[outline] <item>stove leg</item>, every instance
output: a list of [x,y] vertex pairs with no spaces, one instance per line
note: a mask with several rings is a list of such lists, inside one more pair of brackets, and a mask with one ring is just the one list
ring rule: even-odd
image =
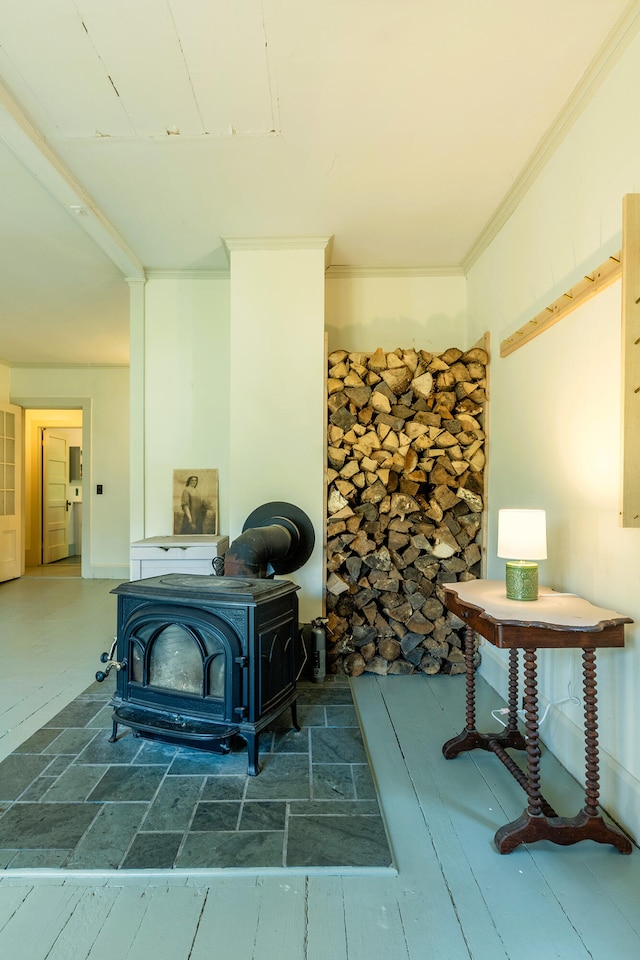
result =
[[117,737],[117,733],[118,723],[116,720],[113,720],[112,729],[112,735],[108,738],[108,742],[112,743],[116,741]]
[[256,776],[260,773],[259,758],[259,733],[248,732],[243,734],[247,744],[248,760],[248,776]]
[[297,700],[294,700],[291,705],[292,725],[296,731],[300,732],[301,728],[298,721],[297,712]]

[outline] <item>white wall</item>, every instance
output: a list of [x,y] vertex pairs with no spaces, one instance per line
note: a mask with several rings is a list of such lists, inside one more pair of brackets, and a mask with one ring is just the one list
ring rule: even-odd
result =
[[[93,578],[129,578],[129,372],[127,367],[16,367],[11,370],[11,401],[26,408],[81,407],[83,411],[83,464],[84,478],[83,527],[85,531],[82,562],[82,576]],[[103,495],[96,495],[96,484],[103,484]]]
[[325,284],[326,322],[330,352],[337,349],[373,352],[379,347],[388,352],[399,347],[421,349],[436,353],[443,352],[450,346],[469,347],[466,325],[466,282],[463,276],[432,277],[424,276],[376,277],[329,278]]
[[[467,279],[471,338],[489,329],[492,339],[488,505],[489,509],[488,576],[501,579],[505,564],[495,556],[497,510],[506,506],[541,507],[548,510],[549,558],[541,567],[541,581],[559,590],[576,592],[595,603],[632,617],[636,622],[626,629],[627,644],[624,650],[598,653],[598,703],[602,805],[639,839],[640,833],[640,739],[636,734],[636,709],[640,688],[640,530],[619,528],[621,375],[620,284],[616,284],[506,359],[499,359],[499,342],[621,247],[622,195],[640,191],[640,134],[628,92],[640,86],[640,41],[637,37],[493,243],[473,267]],[[544,742],[577,777],[583,779],[582,709],[569,702],[553,707],[541,730]],[[540,653],[542,702],[566,698],[569,683],[573,694],[581,695],[580,655],[568,651]],[[482,671],[493,684],[506,691],[505,657],[484,645]]]
[[219,469],[220,520],[219,533],[228,534],[230,486],[229,469],[229,280],[208,276],[196,277],[186,275],[182,278],[171,276],[148,279],[145,291],[144,370],[144,410],[131,413],[144,418],[144,479],[132,476],[132,482],[144,482],[145,514],[144,537],[173,534],[173,469]]

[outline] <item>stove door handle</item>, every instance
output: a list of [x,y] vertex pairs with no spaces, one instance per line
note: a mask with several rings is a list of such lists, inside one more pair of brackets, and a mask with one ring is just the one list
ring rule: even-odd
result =
[[104,671],[98,671],[95,675],[96,682],[103,682],[108,676],[112,668],[115,668],[118,672],[127,668],[127,660],[119,661],[111,659],[107,653],[103,653],[100,658],[101,662],[106,665]]

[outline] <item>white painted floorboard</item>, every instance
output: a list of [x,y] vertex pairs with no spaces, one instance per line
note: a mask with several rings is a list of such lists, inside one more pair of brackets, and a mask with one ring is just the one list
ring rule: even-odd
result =
[[[612,848],[588,842],[565,848],[541,842],[501,857],[492,843],[496,828],[521,813],[525,803],[522,790],[494,756],[479,750],[445,762],[441,743],[461,730],[464,716],[464,677],[366,677],[354,681],[354,695],[372,762],[398,873],[377,875],[300,874],[277,871],[232,876],[111,874],[103,877],[66,874],[43,876],[0,873],[0,957],[22,960],[249,960],[630,960],[640,957],[640,850],[624,857]],[[101,650],[107,649],[115,631],[115,598],[108,593],[116,581],[58,580],[31,578],[0,584],[0,758],[5,756],[92,682]],[[583,791],[549,754],[542,752],[542,781],[544,793],[560,812],[571,816],[583,804]],[[479,680],[477,709],[481,727],[501,698]]]

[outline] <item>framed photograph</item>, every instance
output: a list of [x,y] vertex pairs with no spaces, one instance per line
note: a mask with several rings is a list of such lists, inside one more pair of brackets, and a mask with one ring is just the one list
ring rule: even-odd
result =
[[173,535],[218,535],[219,500],[218,495],[218,469],[176,469],[173,473]]

